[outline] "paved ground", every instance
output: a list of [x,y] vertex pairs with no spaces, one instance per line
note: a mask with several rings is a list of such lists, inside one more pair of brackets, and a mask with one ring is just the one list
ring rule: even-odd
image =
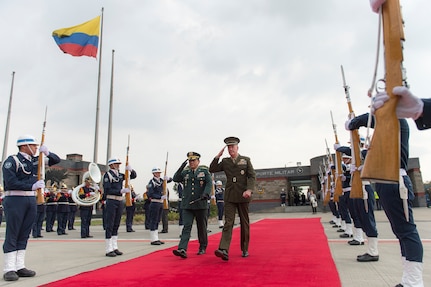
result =
[[[26,266],[36,271],[37,275],[33,278],[21,278],[16,282],[11,283],[0,280],[0,286],[12,285],[17,286],[35,286],[64,278],[72,275],[102,267],[150,253],[161,248],[176,246],[178,242],[178,225],[169,225],[169,233],[159,235],[167,243],[161,247],[149,245],[149,232],[140,225],[134,225],[135,233],[126,233],[124,224],[120,227],[119,246],[124,255],[113,258],[109,258],[104,255],[104,232],[101,226],[91,226],[91,233],[95,238],[81,240],[79,230],[71,230],[67,236],[59,236],[55,233],[44,233],[44,238],[36,239],[31,238],[27,249]],[[321,221],[326,233],[333,257],[338,269],[343,286],[354,287],[364,286],[370,287],[395,286],[401,279],[401,265],[399,245],[392,232],[386,217],[383,211],[376,211],[376,216],[379,233],[379,243],[380,261],[369,263],[360,263],[356,261],[356,256],[366,252],[366,246],[349,246],[346,239],[340,239],[339,235],[329,223],[332,217],[330,213],[319,213],[315,215],[306,212],[296,213],[259,213],[251,214],[252,222],[265,218],[298,218],[321,217]],[[431,286],[431,225],[431,209],[423,208],[414,208],[415,219],[424,245],[424,274],[425,286]],[[221,231],[215,223],[209,226],[213,233]],[[4,235],[4,225],[0,230],[0,239],[2,242]],[[208,250],[207,256],[213,256],[212,250]],[[322,286],[324,286],[324,274],[322,274]],[[250,254],[249,260],[253,260],[253,254]],[[314,240],[311,238],[304,238],[304,240]],[[0,258],[0,266],[4,260]],[[288,282],[288,274],[285,281]],[[288,244],[288,237],[285,242]],[[218,260],[215,256],[214,260]]]

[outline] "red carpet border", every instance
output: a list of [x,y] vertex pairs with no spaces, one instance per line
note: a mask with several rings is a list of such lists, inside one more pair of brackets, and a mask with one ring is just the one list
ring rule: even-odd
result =
[[338,273],[334,262],[332,258],[325,233],[318,217],[309,219],[265,219],[251,225],[250,257],[242,259],[239,244],[239,228],[234,229],[229,257],[229,261],[223,261],[215,256],[214,252],[218,247],[221,233],[209,236],[209,244],[205,255],[196,255],[199,246],[197,241],[190,241],[187,259],[182,259],[171,254],[174,247],[158,251],[130,260],[95,270],[83,273],[42,286],[56,287],[79,286],[83,284],[90,286],[205,286],[211,287],[218,286],[228,287],[259,286],[329,286],[336,287],[341,285]]

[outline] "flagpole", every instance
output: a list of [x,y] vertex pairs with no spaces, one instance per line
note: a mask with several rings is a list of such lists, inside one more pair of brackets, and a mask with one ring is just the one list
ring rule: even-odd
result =
[[101,28],[100,35],[99,56],[98,76],[97,91],[97,95],[96,112],[95,133],[94,147],[93,162],[97,164],[98,158],[98,142],[99,124],[99,120],[100,100],[100,96],[101,74],[102,52],[103,30],[103,15],[104,9],[102,6],[101,13]]
[[[113,93],[114,73],[114,55],[115,51],[113,48],[112,53],[112,57],[111,74],[110,93],[109,111],[108,124],[108,131],[107,150],[107,162],[110,158],[111,156],[111,152],[112,132],[112,123],[113,103]],[[107,167],[107,170],[109,170],[109,167]]]
[[[7,117],[5,132],[4,140],[3,151],[1,161],[2,165],[7,155],[7,147],[9,134],[10,118],[12,102],[13,95],[14,79],[15,73],[13,70],[12,75],[12,79],[11,86],[9,103]],[[3,184],[3,177],[2,170],[0,167],[0,186],[4,185]]]

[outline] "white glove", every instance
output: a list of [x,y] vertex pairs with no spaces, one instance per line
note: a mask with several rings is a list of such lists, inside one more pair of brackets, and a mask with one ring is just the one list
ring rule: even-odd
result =
[[393,88],[393,94],[400,96],[396,110],[398,118],[411,118],[415,120],[421,116],[423,112],[423,108],[424,104],[422,100],[413,95],[408,88],[402,86],[398,86]]
[[211,195],[211,199],[215,199],[215,198],[214,194],[212,197]]
[[342,175],[341,178],[342,181],[346,181],[346,176],[344,175]]
[[121,191],[122,194],[126,193],[130,193],[132,191],[128,188],[125,188],[121,189]]
[[167,196],[166,195],[162,195],[161,198],[163,200],[167,199]]
[[125,168],[126,170],[131,171],[133,170],[131,166],[132,165],[127,165]]
[[68,194],[72,194],[72,190],[68,190]]
[[350,167],[350,172],[353,173],[357,170],[357,167],[356,166],[352,164]]
[[350,131],[349,126],[351,122],[351,119],[348,119],[345,123],[345,129],[348,131]]
[[337,151],[337,149],[341,147],[342,146],[338,143],[335,143],[334,146],[334,150]]
[[389,100],[389,97],[386,92],[380,92],[378,93],[377,93],[373,100],[371,110],[372,113],[374,114],[377,109],[381,108],[384,104],[385,102]]
[[39,180],[32,185],[32,189],[33,191],[39,189],[45,189],[45,184],[44,180]]
[[373,11],[377,13],[378,13],[381,6],[385,1],[386,0],[370,0],[370,4]]
[[95,192],[90,192],[89,194],[92,196],[96,195],[95,194]]
[[164,176],[163,179],[164,180],[168,181],[170,178],[169,176]]
[[47,156],[49,155],[49,151],[47,146],[43,145],[39,147],[39,152],[41,152]]

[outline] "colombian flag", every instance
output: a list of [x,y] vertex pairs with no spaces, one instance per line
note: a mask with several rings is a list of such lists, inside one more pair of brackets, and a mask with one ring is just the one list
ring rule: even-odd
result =
[[63,28],[53,31],[52,35],[57,44],[62,51],[73,56],[87,56],[96,58],[98,49],[99,36],[100,30],[100,20],[101,16],[97,17],[84,23],[71,27],[67,28]]

